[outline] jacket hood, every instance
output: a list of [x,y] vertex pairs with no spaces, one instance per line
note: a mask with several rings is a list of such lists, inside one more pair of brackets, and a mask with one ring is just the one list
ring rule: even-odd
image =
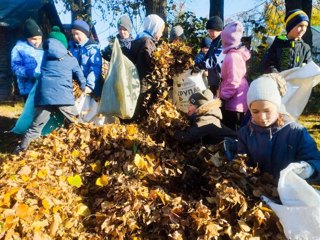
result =
[[62,58],[68,54],[68,51],[61,42],[55,39],[51,38],[49,38],[44,44],[44,49],[47,54],[47,57],[51,59],[60,59]]
[[[213,100],[204,104],[197,109],[195,113],[197,121],[197,124],[199,127],[205,125],[212,122],[212,118],[214,118],[218,121],[222,119],[222,113],[220,108],[221,104],[221,100],[217,98]],[[217,125],[219,125],[218,122]]]
[[240,53],[242,57],[245,60],[243,61],[248,61],[250,59],[251,55],[249,50],[244,46],[241,47],[236,49],[235,48],[229,49],[229,50],[225,52],[225,50],[222,52],[226,53],[230,53],[233,52]]

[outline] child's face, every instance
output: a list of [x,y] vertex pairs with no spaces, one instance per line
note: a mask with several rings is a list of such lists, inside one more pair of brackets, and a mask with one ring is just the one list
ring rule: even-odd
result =
[[221,33],[221,31],[213,30],[214,29],[209,29],[207,30],[208,32],[209,37],[213,40],[217,38]]
[[188,114],[187,112],[188,116],[189,116],[193,115],[196,111],[197,110],[197,106],[193,105],[194,104],[189,103],[188,108]]
[[204,47],[200,49],[202,50],[201,51],[205,54],[208,52],[209,48],[205,47]]
[[42,42],[42,36],[36,36],[28,38],[27,39],[28,43],[34,47],[35,48],[39,48]]
[[154,39],[156,42],[159,41],[163,34],[163,32],[165,27],[164,23],[156,34],[155,33]]
[[297,25],[289,32],[287,36],[288,38],[288,39],[292,40],[296,40],[301,39],[306,32],[308,26],[308,22],[307,21],[303,21]]
[[76,43],[80,44],[84,42],[88,39],[87,35],[83,32],[79,30],[75,29],[72,29],[72,34],[73,38]]
[[121,39],[125,39],[129,38],[130,34],[127,30],[127,29],[122,26],[119,26],[118,28],[118,32],[121,38]]
[[277,121],[277,120],[279,116],[278,110],[276,105],[268,101],[260,100],[251,103],[250,107],[250,111],[252,116],[252,121],[259,126],[264,127],[268,127]]

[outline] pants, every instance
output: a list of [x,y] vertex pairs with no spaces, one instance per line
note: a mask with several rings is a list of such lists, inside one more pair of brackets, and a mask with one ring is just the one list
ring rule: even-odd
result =
[[241,112],[230,111],[228,110],[222,109],[222,113],[223,117],[222,123],[226,126],[230,128],[235,131],[239,130],[240,127],[245,113]]
[[69,122],[74,122],[75,118],[79,117],[78,116],[78,113],[75,107],[76,106],[40,106],[35,108],[35,113],[33,121],[30,127],[25,134],[19,147],[26,150],[33,139],[40,137],[42,130],[46,124],[49,120],[51,116],[54,112],[59,111],[64,115]]

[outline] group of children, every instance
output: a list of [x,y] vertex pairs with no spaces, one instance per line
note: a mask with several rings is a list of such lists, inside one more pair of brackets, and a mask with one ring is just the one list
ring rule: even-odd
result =
[[[195,66],[208,72],[209,89],[191,95],[188,113],[192,126],[185,131],[177,131],[173,137],[184,143],[202,142],[206,144],[215,144],[222,141],[227,137],[238,139],[238,153],[247,154],[251,165],[258,165],[262,171],[268,172],[275,177],[279,177],[279,172],[290,163],[302,161],[300,175],[316,182],[320,180],[320,154],[314,141],[303,127],[291,119],[287,113],[281,111],[281,100],[285,87],[285,81],[276,73],[264,75],[249,84],[246,77],[246,63],[250,57],[250,52],[241,42],[243,27],[239,21],[231,22],[225,26],[220,18],[216,16],[209,19],[206,25],[209,37],[205,38],[202,43],[203,52],[196,57]],[[15,152],[25,151],[32,140],[40,135],[41,131],[53,112],[60,111],[72,122],[77,116],[72,89],[72,79],[76,78],[85,94],[101,95],[101,73],[102,57],[110,61],[112,45],[100,52],[98,45],[89,39],[90,27],[86,22],[77,19],[72,25],[73,41],[68,43],[65,36],[58,27],[54,27],[42,47],[42,31],[33,20],[27,20],[25,27],[25,41],[19,41],[12,51],[12,69],[17,76],[20,93],[26,98],[33,85],[37,80],[36,93],[34,99],[36,108],[34,120]],[[146,115],[148,106],[143,103],[149,96],[151,105],[157,88],[145,78],[153,70],[152,55],[165,27],[165,21],[153,13],[145,18],[142,31],[133,39],[131,33],[131,22],[127,17],[121,17],[118,22],[118,38],[124,54],[137,66],[141,87],[141,91],[133,119],[137,120]],[[267,72],[282,71],[311,61],[310,47],[301,40],[309,23],[308,17],[302,10],[295,10],[288,13],[285,19],[287,33],[286,37],[277,37],[268,51],[264,65]],[[175,26],[170,36],[170,41],[185,40],[182,27]],[[246,111],[250,113],[251,117],[244,127],[240,128]]]

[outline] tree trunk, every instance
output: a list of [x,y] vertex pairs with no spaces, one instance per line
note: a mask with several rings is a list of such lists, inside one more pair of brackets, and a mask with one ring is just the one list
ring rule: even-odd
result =
[[223,21],[224,19],[224,0],[210,0],[210,10],[209,15],[210,17],[215,16],[219,16]]
[[164,21],[166,21],[167,15],[166,9],[167,5],[167,1],[165,0],[144,0],[144,2],[146,10],[146,16],[150,14],[156,14],[160,16]]
[[290,10],[299,9],[303,10],[308,16],[310,20],[309,25],[309,26],[307,29],[307,31],[303,38],[306,43],[308,43],[312,48],[312,34],[310,26],[311,26],[312,7],[312,0],[293,0],[295,1],[289,0],[285,0],[286,13],[290,11]]

